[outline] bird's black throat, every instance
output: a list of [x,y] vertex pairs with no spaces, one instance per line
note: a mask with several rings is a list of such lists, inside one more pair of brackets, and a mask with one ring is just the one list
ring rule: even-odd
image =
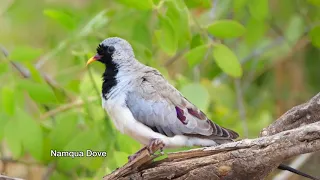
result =
[[113,87],[116,86],[117,83],[116,76],[118,72],[118,68],[116,64],[114,62],[110,61],[109,62],[104,64],[106,64],[106,69],[102,76],[103,80],[102,87],[102,92],[103,96],[106,100],[108,99],[107,96],[110,92]]
[[103,80],[102,87],[102,92],[103,96],[106,100],[108,99],[108,95],[113,87],[116,86],[117,83],[116,76],[119,70],[117,64],[113,62],[112,55],[113,52],[108,52],[108,46],[103,46],[99,45],[97,49],[97,53],[103,57],[99,60],[99,61],[104,64],[105,64],[106,68],[105,71],[102,76]]

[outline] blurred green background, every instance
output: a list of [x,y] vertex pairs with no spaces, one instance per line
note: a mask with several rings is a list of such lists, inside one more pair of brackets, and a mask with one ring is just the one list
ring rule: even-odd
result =
[[[160,70],[169,81],[213,120],[218,124],[237,131],[244,138],[253,138],[258,136],[260,131],[291,107],[307,100],[318,92],[320,87],[320,0],[184,0],[120,0],[116,1],[104,0],[36,0],[32,1],[16,0],[0,0],[0,84],[0,173],[30,179],[99,179],[127,161],[127,157],[142,147],[135,140],[118,132],[102,108],[100,96],[101,86],[101,76],[104,66],[97,62],[88,68],[84,67],[86,60],[93,55],[98,44],[104,39],[111,36],[118,36],[129,41],[133,46],[137,59],[144,63]],[[105,158],[59,158],[50,156],[50,149],[62,151],[79,151],[89,149],[107,151],[109,156]],[[317,166],[312,165],[304,170],[316,176]],[[320,155],[313,159],[319,165]]]

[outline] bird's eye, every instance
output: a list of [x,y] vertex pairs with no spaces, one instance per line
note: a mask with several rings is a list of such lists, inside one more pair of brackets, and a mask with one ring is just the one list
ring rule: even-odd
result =
[[110,46],[107,48],[107,52],[110,54],[112,54],[115,50],[116,49],[112,46]]

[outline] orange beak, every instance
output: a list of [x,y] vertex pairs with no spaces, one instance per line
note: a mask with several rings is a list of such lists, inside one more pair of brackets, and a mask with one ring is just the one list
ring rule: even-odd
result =
[[86,66],[87,66],[93,62],[98,60],[102,57],[101,56],[97,54],[98,55],[96,55],[92,57],[87,61]]

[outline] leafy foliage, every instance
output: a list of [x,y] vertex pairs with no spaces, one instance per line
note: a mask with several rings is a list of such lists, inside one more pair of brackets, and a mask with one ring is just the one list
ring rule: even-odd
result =
[[[293,105],[319,90],[319,50],[320,44],[319,1],[282,0],[272,4],[267,0],[225,0],[221,1],[201,0],[161,0],[77,1],[73,0],[52,2],[37,0],[33,3],[21,0],[2,2],[0,9],[1,31],[0,36],[1,40],[0,71],[0,137],[5,149],[14,160],[36,162],[38,166],[49,167],[54,166],[50,179],[98,179],[125,163],[129,155],[137,151],[142,146],[131,137],[119,133],[101,106],[100,94],[101,90],[101,74],[105,67],[97,63],[85,69],[85,61],[95,53],[95,48],[100,41],[111,36],[118,36],[126,39],[132,44],[137,59],[146,64],[158,68],[181,93],[203,111],[216,123],[239,132],[242,137],[256,137],[259,131],[277,117],[279,109],[285,110],[290,107],[283,107],[284,101]],[[64,151],[86,151],[88,148],[97,151],[107,151],[108,157],[50,157],[51,150]],[[290,71],[280,68],[290,59]],[[242,118],[246,120],[248,133],[244,131]],[[245,109],[245,117],[240,116],[240,109]],[[239,108],[240,103],[245,107]]]

